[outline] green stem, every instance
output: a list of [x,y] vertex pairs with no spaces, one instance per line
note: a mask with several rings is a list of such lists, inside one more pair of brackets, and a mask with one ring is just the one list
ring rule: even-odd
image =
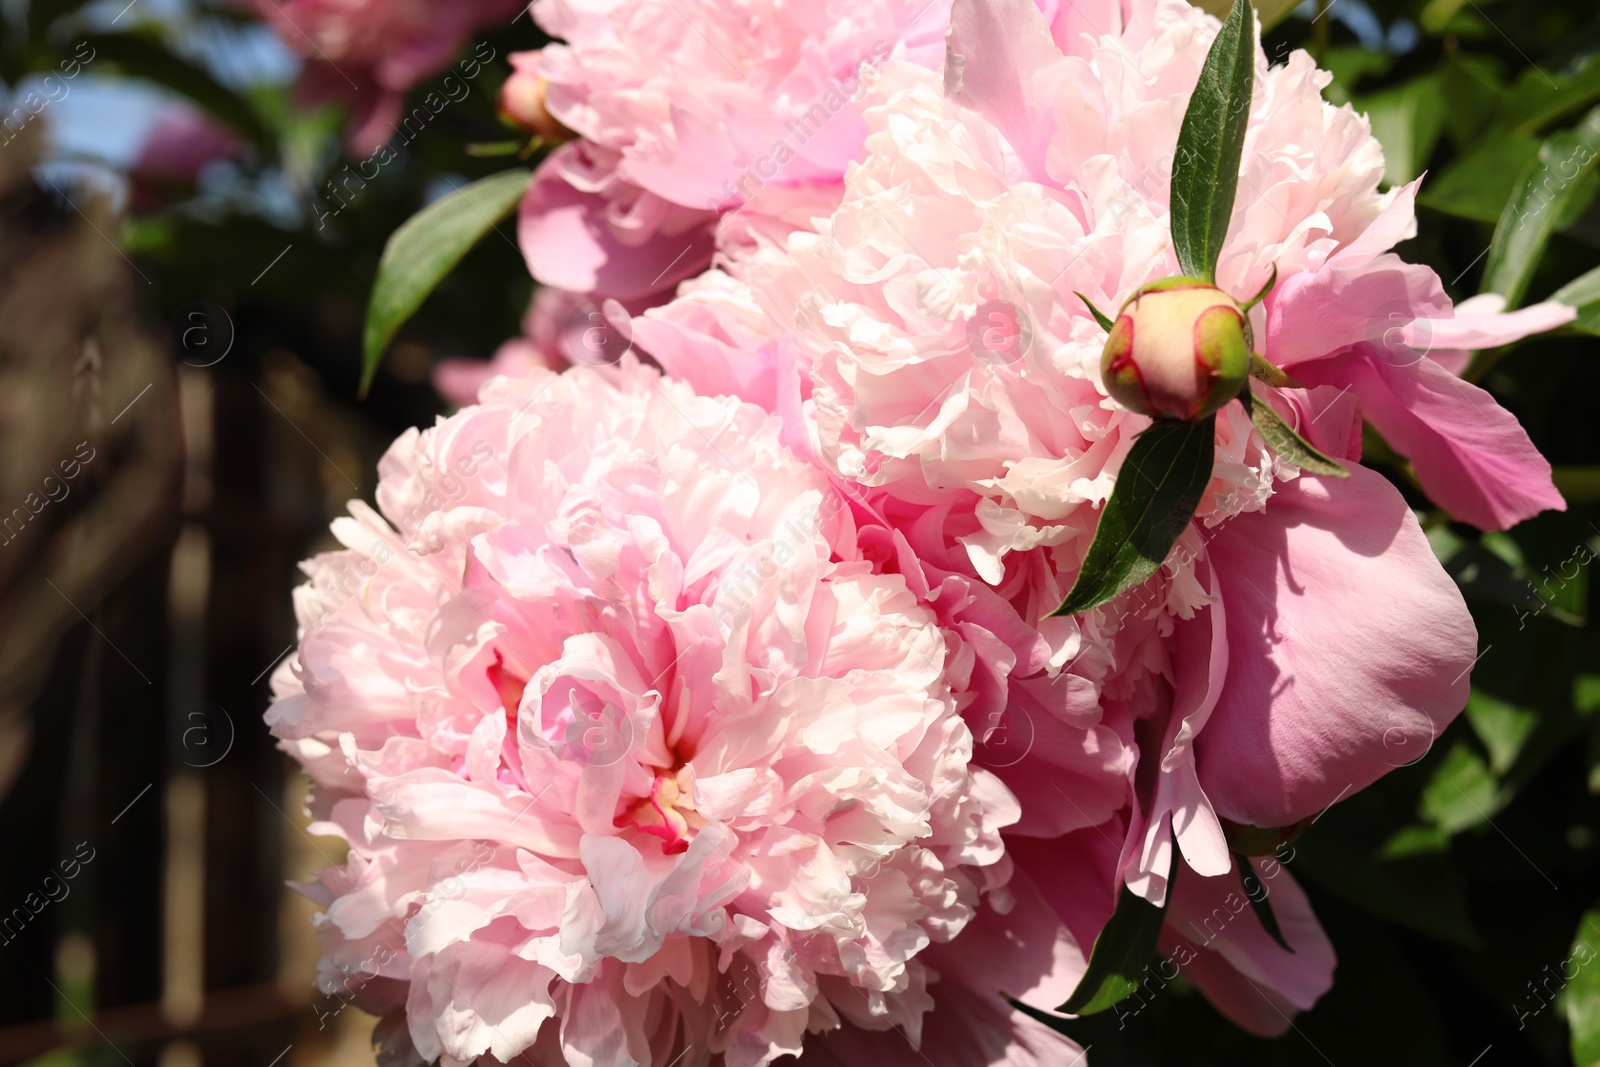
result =
[[1253,377],[1277,388],[1304,388],[1294,378],[1258,354],[1251,353],[1250,372]]

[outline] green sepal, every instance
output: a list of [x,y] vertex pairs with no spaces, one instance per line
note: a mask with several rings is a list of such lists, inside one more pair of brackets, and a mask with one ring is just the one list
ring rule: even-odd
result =
[[1100,326],[1108,333],[1114,328],[1114,321],[1097,308],[1083,293],[1074,293],[1086,306]]
[[1150,903],[1123,886],[1114,913],[1095,940],[1083,978],[1069,998],[1057,1010],[1062,1013],[1084,1016],[1107,1010],[1140,988],[1138,974],[1155,954],[1167,906],[1173,895],[1178,864],[1175,844],[1163,904],[1159,906]]
[[1140,434],[1123,463],[1075,583],[1053,615],[1073,615],[1096,607],[1153,576],[1193,517],[1212,474],[1214,456],[1215,414],[1194,421],[1158,420]]
[[1270,404],[1264,402],[1259,404],[1246,404],[1253,423],[1270,449],[1284,459],[1308,473],[1330,477],[1349,478],[1349,472],[1344,466],[1324,454],[1307,442],[1277,414]]
[[1254,14],[1249,0],[1237,0],[1210,48],[1182,123],[1176,149],[1170,196],[1171,232],[1175,251],[1184,273],[1214,283],[1216,266],[1229,226],[1235,201],[1254,80]]
[[[1241,874],[1241,886],[1259,922],[1270,937],[1283,949],[1291,953],[1296,952],[1288,943],[1282,933],[1268,898],[1270,891],[1266,889],[1266,884],[1254,870],[1247,857],[1236,853],[1234,858]],[[1250,882],[1253,877],[1262,891],[1259,899],[1250,893]]]

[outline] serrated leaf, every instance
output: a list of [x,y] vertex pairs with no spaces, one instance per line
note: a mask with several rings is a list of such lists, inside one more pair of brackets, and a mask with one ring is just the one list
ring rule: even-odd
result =
[[1600,954],[1600,910],[1590,909],[1581,916],[1568,958],[1561,963],[1560,973],[1567,984],[1560,1001],[1571,1031],[1571,1052],[1576,1067],[1597,1067],[1600,1063],[1600,966],[1594,966]]
[[1228,230],[1235,199],[1253,86],[1255,50],[1253,13],[1249,0],[1236,0],[1209,51],[1187,109],[1178,138],[1170,196],[1171,227],[1174,247],[1184,274],[1214,282],[1216,264]]
[[1582,198],[1593,196],[1593,186],[1587,180],[1600,160],[1600,108],[1594,109],[1576,129],[1555,134],[1544,142],[1536,159],[1524,169],[1497,225],[1485,269],[1483,291],[1505,295],[1508,309],[1520,306],[1549,242],[1559,224],[1581,206]]
[[1084,976],[1068,1000],[1057,1009],[1062,1013],[1083,1016],[1105,1011],[1139,988],[1140,972],[1154,956],[1166,909],[1175,888],[1172,878],[1177,872],[1176,849],[1174,854],[1163,905],[1152,905],[1123,885],[1115,912],[1095,940]]
[[[1275,917],[1270,901],[1270,890],[1262,888],[1266,885],[1260,878],[1246,856],[1235,854],[1234,859],[1241,877],[1241,886],[1258,920],[1268,935],[1283,949],[1291,953],[1295,951],[1288,943],[1283,935]],[[1259,899],[1251,890],[1252,880],[1261,892]]]
[[1215,415],[1193,422],[1157,421],[1139,435],[1123,463],[1075,583],[1055,615],[1072,615],[1095,607],[1153,576],[1193,517],[1212,472],[1214,455]]
[[380,261],[366,317],[361,392],[365,395],[389,342],[425,299],[478,241],[515,209],[531,179],[530,171],[518,169],[501,172],[463,187],[431,203],[409,219],[389,237]]
[[1252,421],[1271,450],[1283,459],[1312,474],[1334,477],[1349,478],[1349,473],[1341,464],[1322,453],[1307,442],[1277,414],[1270,404],[1262,402],[1248,405]]

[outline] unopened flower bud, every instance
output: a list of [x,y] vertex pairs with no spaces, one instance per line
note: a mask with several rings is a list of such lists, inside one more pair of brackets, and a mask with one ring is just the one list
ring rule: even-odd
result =
[[1128,409],[1151,417],[1192,420],[1212,414],[1241,392],[1248,376],[1253,343],[1249,323],[1239,303],[1221,290],[1198,279],[1179,276],[1143,285],[1123,306],[1108,337],[1102,357],[1102,376],[1108,393]]
[[571,134],[553,117],[546,105],[546,81],[539,69],[540,53],[536,50],[509,55],[514,71],[501,88],[496,107],[503,120],[530,134],[552,141],[566,140]]

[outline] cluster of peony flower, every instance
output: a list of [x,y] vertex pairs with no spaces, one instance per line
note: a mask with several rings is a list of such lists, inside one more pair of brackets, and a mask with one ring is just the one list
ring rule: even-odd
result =
[[413,85],[448,68],[471,34],[487,27],[510,22],[526,4],[524,0],[253,0],[258,17],[271,24],[286,47],[306,59],[295,90],[300,101],[307,104],[338,103],[351,107],[348,140],[353,151],[370,153],[396,135],[406,93]]
[[[1414,185],[1380,193],[1384,159],[1364,117],[1320,98],[1328,79],[1303,52],[1272,68],[1259,53],[1238,201],[1217,270],[1219,287],[1241,298],[1278,279],[1244,332],[1285,375],[1253,392],[1350,476],[1316,476],[1275,452],[1237,403],[1217,412],[1214,468],[1196,517],[1154,577],[1080,616],[1051,617],[1073,583],[1134,440],[1152,421],[1112,399],[1101,370],[1107,335],[1077,294],[1113,307],[1177,269],[1166,206],[1178,129],[1218,22],[1181,0],[973,0],[794,5],[538,0],[534,15],[567,43],[544,49],[505,105],[580,134],[545,161],[522,209],[523,246],[546,291],[534,320],[549,342],[583,299],[613,298],[592,328],[630,352],[556,372],[522,351],[519,377],[493,377],[457,414],[398,440],[380,467],[379,514],[357,503],[299,593],[301,649],[275,676],[271,729],[314,776],[320,829],[349,841],[349,858],[306,889],[325,905],[323,988],[359,993],[394,1063],[757,1067],[792,1055],[809,1064],[1061,1067],[1083,1053],[1042,1020],[1077,988],[1096,937],[1128,894],[1167,909],[1146,993],[1182,974],[1246,1030],[1280,1034],[1332,984],[1333,949],[1282,861],[1285,845],[1325,808],[1420,756],[1465,702],[1477,643],[1472,620],[1400,492],[1360,462],[1363,419],[1409,460],[1424,491],[1457,519],[1496,529],[1563,502],[1514,417],[1460,376],[1464,353],[1558,325],[1572,312],[1545,304],[1507,315],[1494,297],[1452,306],[1437,276],[1389,251],[1414,231]],[[1141,360],[1177,311],[1140,311],[1128,358]],[[834,88],[808,138],[791,128]]]

